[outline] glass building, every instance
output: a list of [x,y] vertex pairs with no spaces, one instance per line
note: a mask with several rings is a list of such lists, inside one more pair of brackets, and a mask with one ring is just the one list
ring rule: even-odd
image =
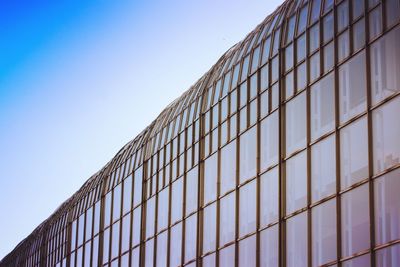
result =
[[287,0],[241,41],[225,53],[213,67],[179,98],[168,106],[140,135],[124,146],[110,162],[90,179],[52,215],[0,262],[0,266],[219,266],[265,266],[300,267],[304,266],[385,267],[399,267],[400,261],[400,0]]

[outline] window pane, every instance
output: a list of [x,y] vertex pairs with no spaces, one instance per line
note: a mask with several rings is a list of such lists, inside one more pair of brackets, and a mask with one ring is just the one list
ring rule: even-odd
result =
[[254,235],[250,237],[240,241],[239,244],[239,267],[255,267],[256,265],[256,250],[257,252],[256,245],[256,235]]
[[324,54],[323,62],[324,68],[324,73],[326,73],[334,67],[334,43],[333,41],[327,45],[323,48]]
[[373,147],[374,169],[374,175],[400,163],[400,121],[398,117],[400,113],[400,96],[383,105],[372,112],[373,128]]
[[204,167],[204,202],[205,204],[211,201],[216,199],[217,172],[218,154],[219,153],[215,153],[210,157],[205,160]]
[[311,87],[311,139],[314,140],[323,135],[333,130],[335,125],[335,110],[334,87],[334,73],[332,73],[322,79]]
[[273,226],[264,230],[260,233],[260,262],[261,266],[266,267],[278,267],[279,261],[279,246],[278,242],[279,238],[278,235],[279,233],[277,224]]
[[375,221],[375,239],[376,245],[384,244],[393,240],[396,240],[400,238],[400,195],[398,191],[400,187],[400,169],[397,169],[375,180],[374,181],[374,199]]
[[278,220],[279,212],[278,208],[279,208],[279,180],[278,168],[276,167],[260,176],[260,226],[263,227],[267,226],[269,224]]
[[287,71],[293,67],[293,45],[289,45],[285,50],[285,71]]
[[196,210],[197,210],[198,190],[198,171],[197,167],[195,167],[187,173],[186,178],[186,215],[187,215]]
[[141,206],[140,206],[134,210],[133,215],[132,238],[132,246],[138,245],[140,241],[141,225]]
[[311,186],[312,192],[312,201],[315,202],[335,193],[336,189],[336,156],[335,137],[336,136],[332,135],[312,146],[311,151],[312,160],[311,167],[311,178],[312,182]]
[[386,19],[387,27],[389,27],[393,25],[399,21],[400,15],[400,4],[398,0],[387,0],[386,3],[386,13],[385,15]]
[[231,193],[220,200],[220,247],[233,240],[234,240],[235,236],[235,219],[236,213],[235,196],[235,192]]
[[371,63],[371,92],[372,104],[375,104],[395,93],[400,91],[400,69],[400,27],[398,27],[387,34],[371,45],[370,53]]
[[286,100],[293,96],[294,92],[294,71],[292,71],[286,75],[285,78],[285,100]]
[[155,219],[155,197],[153,197],[147,201],[146,208],[146,238],[148,238],[154,235]]
[[326,43],[332,39],[334,35],[334,26],[333,13],[331,12],[330,14],[324,17],[323,22],[323,42]]
[[286,229],[286,267],[306,267],[308,262],[307,243],[307,216],[306,211],[300,214],[290,218],[287,220]]
[[341,181],[341,188],[344,189],[368,177],[368,154],[367,121],[366,117],[364,117],[356,121],[347,126],[340,131],[340,159]]
[[382,33],[382,23],[381,6],[379,6],[369,13],[369,34],[370,32],[369,40],[372,40]]
[[303,93],[293,99],[286,104],[286,155],[289,155],[297,150],[303,148],[306,144],[306,95],[307,94]]
[[304,31],[306,27],[307,23],[307,16],[308,10],[307,5],[300,11],[298,23],[298,28],[297,32],[298,34]]
[[310,82],[311,82],[317,79],[320,75],[320,53],[318,52],[311,57],[309,63],[310,61]]
[[135,171],[134,180],[134,203],[133,201],[134,206],[135,206],[141,203],[142,197],[142,174],[142,166]]
[[[167,248],[166,250],[168,243],[167,245],[168,239],[168,232],[166,231],[165,230],[162,234],[158,235],[157,240],[157,249],[156,262],[157,266],[167,266]],[[128,265],[129,264],[125,265],[128,266]]]
[[319,35],[319,24],[317,24],[311,28],[310,31],[309,35],[310,37],[310,53],[314,52],[319,46],[319,40],[320,42]]
[[185,254],[184,252],[185,258],[185,262],[187,262],[196,257],[196,253],[197,245],[196,247],[197,241],[196,243],[197,227],[197,214],[194,214],[185,220]]
[[330,262],[336,259],[336,242],[337,238],[336,229],[336,199],[334,199],[319,205],[312,209],[312,256],[313,254],[312,262],[312,266],[319,266],[326,263]]
[[226,146],[221,149],[221,166],[220,170],[221,180],[221,195],[234,188],[236,184],[236,140],[235,140]]
[[376,251],[376,267],[396,267],[400,266],[400,244],[397,244],[392,246]]
[[261,130],[260,137],[260,169],[263,170],[277,163],[278,161],[279,141],[278,136],[279,138],[279,127],[278,112],[274,112],[269,116],[262,121],[260,127],[260,132]]
[[301,208],[305,207],[307,200],[307,175],[306,152],[304,151],[286,161],[286,214],[289,214]]
[[203,213],[203,220],[204,224],[203,233],[203,254],[213,250],[215,250],[216,244],[216,203],[214,203],[204,208]]
[[118,256],[119,252],[119,244],[120,238],[119,240],[120,232],[120,221],[117,222],[112,225],[112,237],[111,254],[111,259],[112,259]]
[[132,176],[130,175],[124,180],[123,191],[123,214],[124,214],[129,211],[130,211],[131,207],[132,199],[131,201],[132,193]]
[[353,51],[357,51],[365,46],[365,20],[363,19],[359,20],[361,21],[356,22],[353,26]]
[[304,33],[302,36],[297,39],[297,60],[296,62],[298,63],[303,60],[306,56],[306,37]]
[[169,187],[168,187],[158,193],[158,209],[157,226],[158,232],[168,226],[169,203]]
[[257,150],[257,137],[256,132],[257,128],[253,127],[242,135],[240,137],[240,159],[239,163],[240,177],[240,181],[241,183],[252,177],[256,175],[256,167],[257,160],[256,162]]
[[363,15],[364,11],[364,0],[352,0],[352,13],[353,21],[360,16]]
[[130,217],[132,216],[129,214],[123,218],[122,223],[122,227],[121,232],[122,230],[121,239],[121,252],[123,253],[129,249],[130,234],[131,224]]
[[235,246],[234,244],[222,249],[219,253],[219,266],[235,266]]
[[369,248],[370,244],[369,231],[370,233],[369,212],[369,188],[367,183],[342,195],[341,202],[341,222],[342,226],[341,230],[342,234],[342,256],[346,257]]
[[349,22],[349,18],[348,15],[349,13],[348,0],[344,1],[338,6],[337,11],[337,31],[339,32],[343,30],[344,28],[348,26]]
[[350,45],[349,30],[347,30],[338,37],[338,61],[341,62],[350,55]]
[[170,237],[170,266],[180,266],[181,264],[181,257],[182,237],[182,224],[180,223],[171,228]]
[[256,198],[257,194],[256,189],[256,180],[254,180],[240,188],[239,195],[239,237],[243,237],[247,234],[254,232],[256,229]]
[[366,72],[365,51],[356,56],[351,59],[340,67],[339,72],[339,85],[340,115],[340,122],[343,123],[355,116],[366,110]]
[[155,263],[153,262],[154,256],[154,239],[150,239],[152,240],[148,240],[145,244],[145,257],[144,259],[145,263],[145,267],[155,266],[153,264]]
[[369,267],[371,266],[370,257],[371,257],[370,254],[367,254],[350,260],[348,260],[342,263],[342,267],[356,267],[360,266],[365,267]]
[[304,63],[303,63],[297,67],[296,75],[297,79],[297,92],[301,91],[303,89],[307,86],[307,66],[305,61]]
[[183,179],[179,179],[172,183],[171,194],[171,224],[181,219],[182,218],[183,192]]
[[312,9],[311,14],[310,23],[312,23],[318,19],[320,14],[321,0],[314,0],[312,4]]

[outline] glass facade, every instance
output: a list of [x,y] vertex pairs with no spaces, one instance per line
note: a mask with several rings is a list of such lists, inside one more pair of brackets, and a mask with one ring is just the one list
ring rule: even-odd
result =
[[106,166],[87,181],[78,192],[60,206],[58,210],[0,262],[0,266],[240,266],[302,267],[321,266],[378,266],[391,267],[400,266],[400,121],[400,37],[400,0],[287,0],[241,41],[224,54],[215,65],[176,101],[170,104],[149,127],[122,148]]

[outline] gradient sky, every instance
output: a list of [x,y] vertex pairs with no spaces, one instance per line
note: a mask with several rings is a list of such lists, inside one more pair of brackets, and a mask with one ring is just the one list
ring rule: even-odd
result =
[[283,0],[199,0],[195,1],[173,0],[166,1],[156,0],[139,1],[131,0],[106,1],[84,0],[18,0],[12,1],[0,0],[0,219],[0,260],[27,236],[94,173],[107,163],[123,145],[132,139],[152,121],[171,101],[179,96],[209,69],[227,49],[239,41],[279,5]]

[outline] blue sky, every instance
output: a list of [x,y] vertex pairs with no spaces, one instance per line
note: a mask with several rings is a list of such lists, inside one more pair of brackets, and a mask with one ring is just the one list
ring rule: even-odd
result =
[[0,218],[0,259],[13,249],[21,240],[27,236],[94,173],[110,160],[119,149],[155,119],[165,106],[185,91],[213,65],[224,52],[241,39],[279,5],[282,1],[248,0],[214,0],[188,1],[178,0],[118,1],[70,0],[46,1],[0,0]]

